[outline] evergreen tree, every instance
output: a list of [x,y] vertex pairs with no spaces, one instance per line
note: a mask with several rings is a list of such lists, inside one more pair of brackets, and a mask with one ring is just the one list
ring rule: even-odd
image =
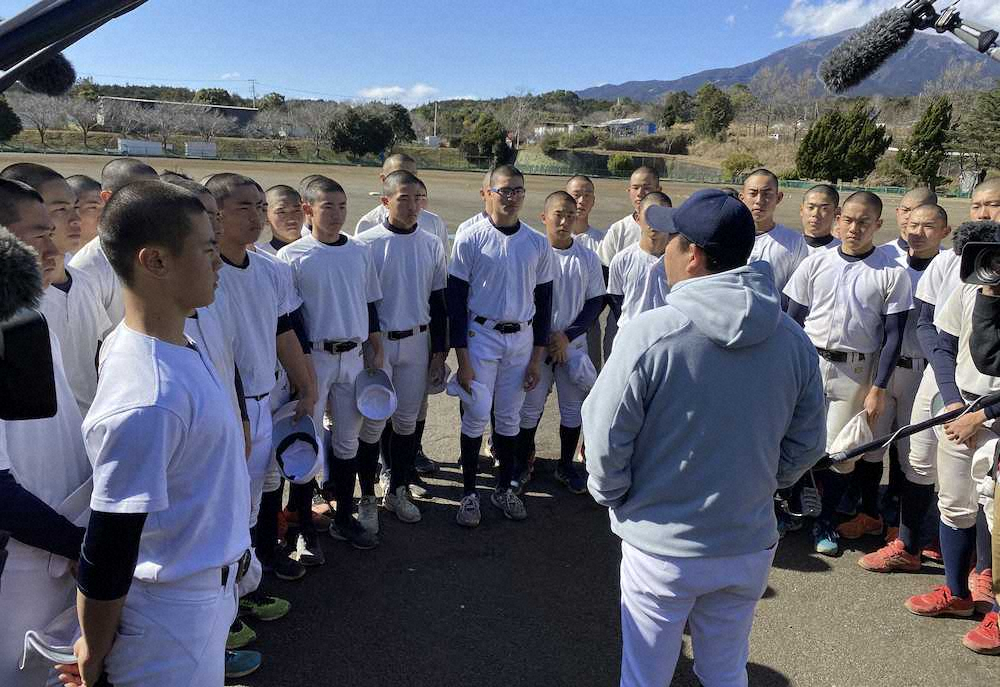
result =
[[800,144],[796,157],[797,171],[805,178],[826,180],[833,183],[865,177],[873,171],[878,160],[892,142],[892,137],[886,133],[884,126],[877,124],[878,112],[862,102],[857,103],[846,113],[835,110],[827,113],[818,119],[808,131]]
[[0,142],[8,141],[22,131],[22,125],[20,119],[7,102],[6,99],[0,96]]
[[698,91],[695,97],[696,110],[695,125],[695,131],[697,135],[708,138],[718,138],[723,136],[734,117],[734,111],[732,103],[728,95],[711,84],[705,84]]
[[992,90],[983,92],[978,95],[972,108],[963,118],[954,140],[955,148],[973,158],[978,166],[1000,168],[1000,86]]
[[898,158],[899,162],[919,181],[927,184],[933,191],[939,182],[938,172],[945,156],[945,145],[951,125],[952,109],[950,101],[943,95],[932,100],[913,130],[906,148],[900,151]]

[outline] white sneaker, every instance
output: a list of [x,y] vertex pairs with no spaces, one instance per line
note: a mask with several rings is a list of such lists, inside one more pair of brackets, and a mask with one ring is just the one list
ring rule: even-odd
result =
[[507,518],[512,520],[519,521],[526,519],[527,515],[526,509],[522,500],[514,493],[512,489],[508,488],[503,490],[495,490],[491,496],[491,502],[504,513]]
[[383,499],[390,495],[390,487],[391,471],[388,469],[383,469],[379,476],[379,488],[383,495]]
[[477,527],[480,523],[481,518],[480,503],[478,494],[470,494],[462,497],[456,516],[456,522],[460,525],[466,527]]
[[365,530],[372,534],[378,534],[379,530],[379,524],[377,504],[376,496],[372,495],[370,496],[362,496],[359,503],[358,510],[358,520]]
[[419,509],[413,504],[408,487],[404,486],[399,486],[396,490],[394,494],[388,494],[384,499],[384,505],[386,509],[395,514],[400,521],[406,523],[415,523],[421,521],[421,514]]

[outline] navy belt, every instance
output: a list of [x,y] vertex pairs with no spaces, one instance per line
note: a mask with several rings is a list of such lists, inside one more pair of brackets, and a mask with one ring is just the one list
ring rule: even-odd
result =
[[[492,328],[502,334],[511,334],[520,332],[523,328],[520,322],[496,322]],[[473,319],[474,322],[482,326],[489,322],[489,319],[481,316],[475,316]],[[529,320],[528,325],[532,322]]]
[[354,341],[324,341],[320,343],[320,348],[325,351],[332,354],[337,354],[353,350],[358,347],[358,343]]
[[831,362],[846,362],[850,360],[857,360],[862,361],[866,359],[866,354],[853,352],[829,350],[824,348],[816,347],[817,352],[819,356]]
[[428,331],[428,325],[424,324],[414,329],[391,331],[387,331],[387,338],[391,341],[395,341],[407,338],[414,335],[418,332],[422,333]]

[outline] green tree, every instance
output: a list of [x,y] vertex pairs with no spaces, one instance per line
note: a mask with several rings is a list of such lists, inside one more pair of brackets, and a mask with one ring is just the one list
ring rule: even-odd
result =
[[492,164],[503,164],[512,162],[515,156],[514,152],[507,141],[507,133],[502,125],[492,114],[482,112],[476,120],[468,125],[461,138],[460,147],[464,154],[472,161],[476,158],[491,158]]
[[826,180],[835,183],[840,181],[864,178],[874,170],[878,160],[891,144],[892,138],[877,121],[878,111],[868,107],[864,101],[859,101],[846,113],[834,110],[825,114],[816,121],[803,138],[796,155],[796,166],[803,178]]
[[20,119],[4,98],[0,95],[0,142],[4,142],[9,140],[21,132],[23,128]]
[[945,147],[952,120],[952,107],[950,102],[944,95],[933,99],[912,131],[907,147],[900,151],[898,157],[899,162],[920,182],[926,183],[932,190],[936,189],[940,179],[938,173],[945,156]]
[[973,105],[960,124],[954,140],[955,148],[971,159],[976,167],[1000,167],[1000,85],[992,90],[983,92],[977,96]]
[[417,136],[414,131],[411,117],[409,112],[406,107],[398,103],[392,103],[387,106],[383,115],[393,133],[393,140],[392,144],[415,141]]
[[711,84],[705,84],[698,91],[695,97],[696,108],[695,131],[698,135],[707,138],[719,138],[723,137],[734,117],[734,110],[732,102],[726,93]]
[[74,97],[80,99],[90,102],[97,102],[99,98],[100,94],[98,87],[92,79],[88,77],[78,80],[73,87],[70,94]]
[[231,106],[237,104],[237,98],[232,94],[226,90],[221,88],[209,88],[205,89],[200,89],[196,91],[193,98],[193,102],[224,106]]
[[257,106],[259,110],[280,110],[285,108],[285,96],[276,92],[270,92],[260,97],[257,101]]
[[378,113],[362,107],[348,107],[333,116],[328,125],[328,138],[334,150],[346,152],[353,156],[358,157],[368,154],[380,154],[389,148],[393,140],[393,131],[386,119]]
[[674,121],[683,123],[693,121],[695,114],[695,107],[694,98],[686,91],[669,92],[664,98],[663,107],[663,114],[669,117],[673,117]]

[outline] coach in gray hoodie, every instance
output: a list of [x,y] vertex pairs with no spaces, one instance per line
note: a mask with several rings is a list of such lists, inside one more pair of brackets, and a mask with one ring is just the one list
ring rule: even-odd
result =
[[823,455],[825,443],[824,400],[815,349],[799,327],[782,312],[767,263],[745,265],[754,242],[754,220],[743,204],[718,190],[697,191],[678,209],[649,207],[646,220],[672,234],[663,259],[671,291],[664,306],[641,314],[619,332],[615,348],[582,408],[590,493],[610,510],[612,529],[622,540],[622,686],[668,685],[679,654],[684,623],[690,627],[695,657],[695,671],[704,686],[747,684],[746,665],[754,609],[764,590],[777,539],[772,497],[777,488],[790,486]]

